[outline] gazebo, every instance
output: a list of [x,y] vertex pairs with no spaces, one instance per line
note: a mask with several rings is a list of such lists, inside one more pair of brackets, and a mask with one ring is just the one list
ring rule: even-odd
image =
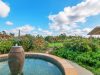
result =
[[95,35],[100,35],[100,26],[96,26],[98,27],[95,27],[92,31],[88,33],[88,35],[92,35],[90,36]]

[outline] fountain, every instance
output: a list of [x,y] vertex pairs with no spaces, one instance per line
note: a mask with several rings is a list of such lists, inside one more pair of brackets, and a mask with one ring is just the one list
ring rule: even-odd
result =
[[[16,52],[14,53],[19,55],[15,56],[14,54],[14,57],[10,58],[10,53],[9,55],[7,54],[0,55],[0,75],[12,75],[10,74],[15,75],[78,75],[76,70],[72,65],[71,67],[70,63],[66,62],[67,61],[63,59],[53,55],[41,53],[25,53],[25,60],[23,65],[20,65],[22,64],[17,61],[20,60],[17,56],[21,56],[20,57],[22,56],[19,51],[19,53]],[[17,48],[17,49],[19,48],[21,51],[22,49],[22,47],[18,47]],[[15,49],[13,48],[13,46],[11,51],[14,50],[16,49],[16,45],[15,48]],[[10,64],[11,62],[14,64]],[[9,67],[8,65],[9,64]],[[19,67],[20,66],[22,67]]]
[[[22,73],[22,70],[24,62],[25,57],[24,50],[22,47],[23,46],[18,46],[17,43],[14,47],[13,45],[8,55],[8,63],[11,74],[12,75],[17,75]],[[20,31],[19,29],[18,36],[19,41],[20,39]]]
[[11,74],[12,75],[17,75],[22,73],[22,70],[24,62],[25,57],[24,50],[22,47],[23,46],[17,46],[17,43],[16,46],[13,46],[10,51],[8,57],[8,61],[9,67]]
[[[9,53],[9,54],[0,55],[0,75],[78,75],[76,70],[75,70],[73,66],[72,66],[63,59],[56,56],[50,55],[51,54],[33,53],[25,53],[24,55],[24,50],[22,46],[18,46],[17,44],[14,47],[13,45]],[[19,38],[18,37],[17,42],[18,42],[18,38],[19,39],[20,41],[20,29],[19,32]]]

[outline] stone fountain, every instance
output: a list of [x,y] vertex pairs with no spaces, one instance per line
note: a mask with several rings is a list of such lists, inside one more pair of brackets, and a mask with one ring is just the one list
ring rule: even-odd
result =
[[23,46],[19,46],[15,45],[17,46],[12,46],[12,47],[9,53],[8,58],[8,63],[11,74],[12,75],[17,75],[22,74],[22,70],[24,62],[25,57],[24,50],[22,47]]

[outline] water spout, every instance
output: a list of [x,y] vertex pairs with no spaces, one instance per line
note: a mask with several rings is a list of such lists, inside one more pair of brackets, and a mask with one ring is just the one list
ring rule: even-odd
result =
[[17,42],[15,45],[16,46],[18,46]]

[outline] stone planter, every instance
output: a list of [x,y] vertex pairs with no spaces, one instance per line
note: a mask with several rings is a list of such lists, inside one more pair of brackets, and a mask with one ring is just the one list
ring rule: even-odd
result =
[[13,46],[10,51],[8,57],[8,63],[11,74],[12,75],[17,75],[22,73],[22,70],[24,63],[25,56],[24,52],[24,48],[23,50],[22,46]]

